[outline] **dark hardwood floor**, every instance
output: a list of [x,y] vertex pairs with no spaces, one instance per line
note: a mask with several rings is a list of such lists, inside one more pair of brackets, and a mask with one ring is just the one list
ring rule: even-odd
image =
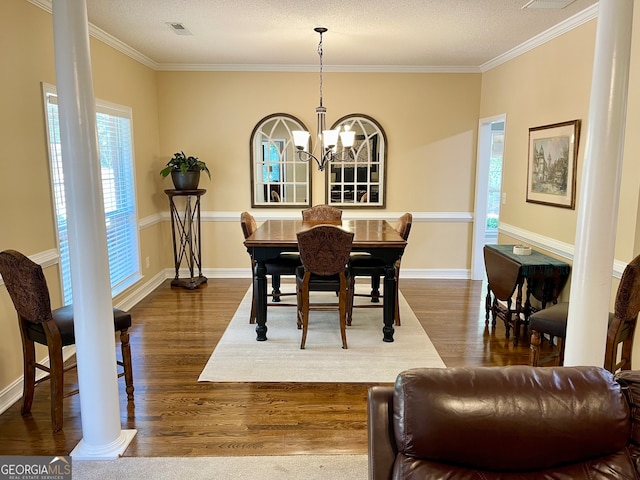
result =
[[[127,405],[123,379],[119,380],[122,428],[139,430],[124,456],[217,456],[367,453],[366,396],[368,384],[231,383],[198,383],[197,378],[250,284],[250,279],[209,279],[208,285],[194,291],[170,287],[168,281],[131,310],[135,324],[130,331],[134,367],[135,405]],[[447,366],[496,366],[528,363],[529,347],[526,336],[517,348],[505,336],[504,326],[500,320],[495,328],[485,327],[484,298],[486,291],[482,282],[462,280],[402,280],[400,288]],[[37,387],[32,414],[22,417],[19,401],[0,416],[0,451],[4,455],[68,455],[82,438],[79,399],[77,395],[65,400],[63,431],[55,434],[50,430],[48,383]],[[69,390],[77,387],[77,377],[71,372],[65,381]]]

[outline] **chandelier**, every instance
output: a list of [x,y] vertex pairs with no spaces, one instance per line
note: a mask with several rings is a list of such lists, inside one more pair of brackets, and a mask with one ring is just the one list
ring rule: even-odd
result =
[[[323,43],[322,38],[323,34],[327,32],[327,28],[322,27],[318,27],[313,30],[320,35],[320,40],[318,45],[319,65],[319,84],[320,100],[319,105],[316,109],[317,121],[317,139],[313,151],[309,147],[309,139],[310,135],[308,131],[304,130],[292,132],[297,152],[297,156],[300,161],[308,161],[312,159],[316,162],[320,171],[324,170],[328,162],[337,160],[342,161],[348,158],[351,153],[349,148],[353,146],[355,138],[355,132],[350,130],[348,126],[344,126],[344,131],[340,131],[339,127],[333,130],[326,130],[326,109],[323,105]],[[344,150],[338,152],[337,148],[338,144],[339,138]],[[318,156],[314,155],[315,151],[315,146],[320,146],[320,153]]]

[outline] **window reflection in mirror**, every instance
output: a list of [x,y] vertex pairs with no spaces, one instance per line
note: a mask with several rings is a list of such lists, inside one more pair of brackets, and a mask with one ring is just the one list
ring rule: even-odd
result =
[[[382,128],[374,118],[360,114],[354,114],[343,117],[334,123],[331,128],[348,127],[355,132],[355,143],[348,151],[349,155],[341,156],[341,160],[332,161],[326,170],[327,174],[326,202],[331,205],[343,207],[385,207],[386,166],[386,136]],[[338,151],[342,148],[339,142]]]
[[293,139],[292,130],[307,130],[306,126],[298,119],[288,114],[278,113],[266,117],[260,120],[252,132],[250,142],[251,182],[252,207],[310,207],[311,189],[311,179],[309,163],[297,160],[296,151]]

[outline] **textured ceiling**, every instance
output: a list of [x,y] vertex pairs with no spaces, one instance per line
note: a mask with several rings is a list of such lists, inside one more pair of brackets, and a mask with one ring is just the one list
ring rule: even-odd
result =
[[[596,4],[597,0],[576,0],[563,9],[522,9],[528,0],[251,0],[87,0],[89,22],[160,66],[235,66],[239,68],[299,68],[317,65],[318,57],[316,50],[319,37],[312,29],[317,26],[327,27],[329,31],[324,36],[324,61],[327,66],[378,67],[382,69],[439,67],[460,68],[480,67],[559,24],[577,16]],[[181,22],[193,35],[177,35],[166,22]]]

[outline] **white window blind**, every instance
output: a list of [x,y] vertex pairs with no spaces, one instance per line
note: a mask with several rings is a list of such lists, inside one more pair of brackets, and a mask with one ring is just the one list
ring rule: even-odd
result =
[[[131,121],[131,108],[100,101],[96,101],[96,113],[105,215],[112,295],[116,295],[140,278],[138,246],[137,217],[135,203],[134,170]],[[48,85],[43,85],[49,143],[49,152],[60,257],[63,289],[64,303],[69,304],[72,300],[66,209],[57,99],[55,87]]]

